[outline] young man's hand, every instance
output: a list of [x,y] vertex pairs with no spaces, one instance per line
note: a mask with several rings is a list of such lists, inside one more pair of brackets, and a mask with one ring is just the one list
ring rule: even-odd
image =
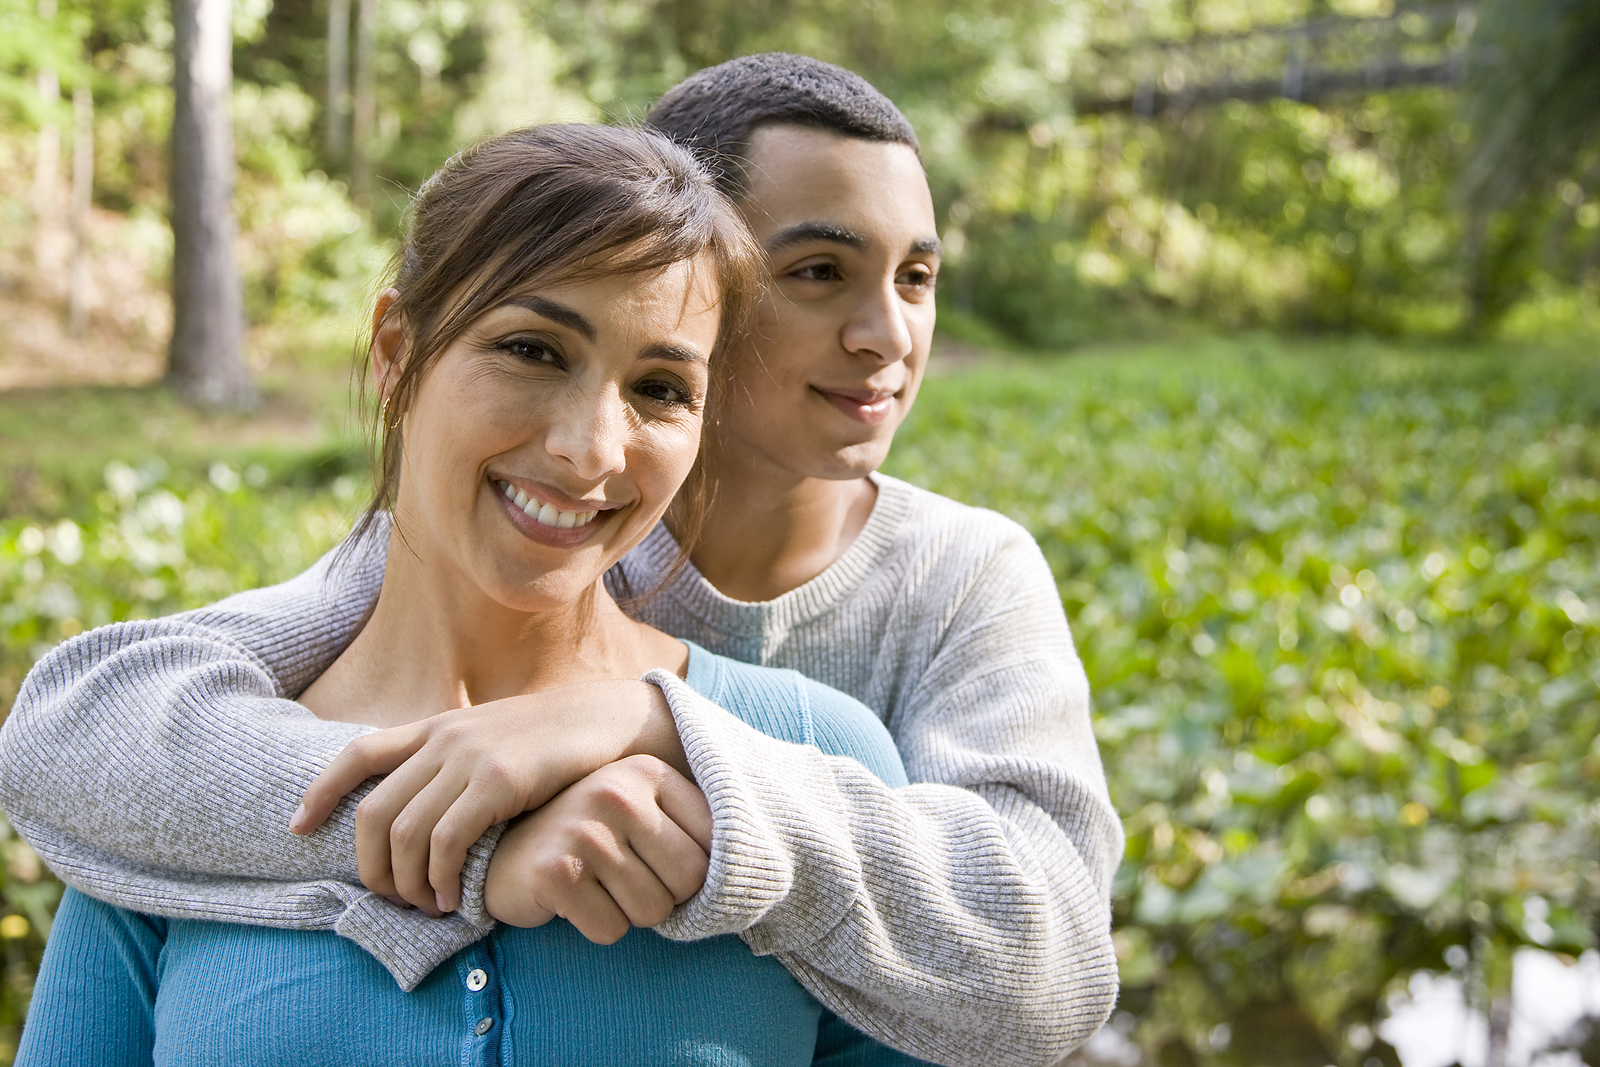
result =
[[697,893],[707,878],[713,818],[700,788],[661,760],[640,754],[603,767],[570,787],[543,807],[522,817],[505,832],[489,865],[484,904],[491,917],[517,927],[539,926],[558,916],[569,920],[590,942],[614,944],[633,926],[651,927],[665,920],[674,907]]
[[670,711],[660,689],[644,681],[616,680],[585,683],[455,710],[364,736],[350,743],[309,786],[289,830],[302,835],[318,828],[344,796],[370,777],[388,775],[360,803],[355,814],[358,873],[367,888],[435,915],[456,909],[460,900],[460,873],[468,849],[488,828],[541,806],[564,789],[602,767],[634,755],[649,754],[687,776],[688,768]]

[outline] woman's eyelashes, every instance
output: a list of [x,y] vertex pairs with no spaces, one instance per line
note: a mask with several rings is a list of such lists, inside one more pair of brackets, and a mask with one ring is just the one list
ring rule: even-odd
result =
[[643,380],[635,387],[637,392],[654,403],[667,407],[692,409],[698,405],[699,397],[687,384],[673,378],[654,376]]
[[493,347],[510,355],[523,362],[559,367],[564,367],[566,362],[563,356],[551,343],[535,336],[517,335],[499,340]]

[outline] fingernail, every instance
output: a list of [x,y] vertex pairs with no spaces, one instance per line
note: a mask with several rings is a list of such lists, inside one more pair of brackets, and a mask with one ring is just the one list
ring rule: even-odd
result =
[[447,904],[445,897],[436,891],[435,898],[436,906],[441,914],[449,913],[452,909]]
[[297,808],[290,820],[289,825],[290,832],[298,834],[303,832],[304,824],[307,819],[307,815],[305,807],[302,803]]

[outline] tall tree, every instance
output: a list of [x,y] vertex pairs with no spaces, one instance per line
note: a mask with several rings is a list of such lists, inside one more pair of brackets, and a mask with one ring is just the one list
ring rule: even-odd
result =
[[[1482,9],[1475,35],[1483,61],[1473,69],[1464,106],[1477,135],[1459,183],[1466,213],[1463,255],[1468,277],[1469,329],[1478,330],[1491,323],[1521,292],[1516,280],[1506,278],[1507,266],[1520,245],[1528,241],[1532,211],[1520,211],[1531,199],[1548,198],[1560,180],[1575,178],[1600,144],[1600,5],[1590,0],[1493,0]],[[1507,224],[1495,228],[1497,214]]]
[[174,315],[168,382],[183,398],[209,407],[240,408],[252,405],[256,395],[240,355],[243,320],[241,283],[234,257],[235,224],[232,206],[234,156],[231,119],[232,41],[230,0],[172,0],[174,35],[174,115],[172,135],[171,199],[174,240],[173,279]]
[[356,38],[351,140],[351,190],[353,198],[363,206],[369,205],[372,179],[372,141],[376,118],[376,74],[375,70],[378,0],[358,0],[356,12]]
[[350,110],[349,85],[349,61],[350,0],[330,0],[326,39],[327,63],[326,147],[330,160],[342,163],[348,150]]
[[[57,273],[58,220],[60,143],[61,131],[54,114],[60,103],[59,76],[54,69],[46,67],[37,73],[37,87],[44,114],[38,133],[33,192],[34,223],[33,236],[33,253],[36,267],[45,275],[52,276]],[[40,20],[47,24],[57,16],[57,0],[39,0],[38,11]]]
[[70,217],[74,246],[69,282],[69,334],[74,337],[80,337],[87,331],[90,299],[90,253],[89,222],[92,203],[94,163],[93,101],[90,87],[86,81],[74,88],[73,99],[74,130]]

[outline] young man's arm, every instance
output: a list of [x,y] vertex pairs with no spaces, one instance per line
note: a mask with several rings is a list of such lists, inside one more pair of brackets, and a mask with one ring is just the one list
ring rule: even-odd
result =
[[[298,693],[336,658],[356,633],[381,587],[387,537],[374,535],[279,586],[252,591],[183,615],[102,627],[64,643],[34,665],[0,733],[0,808],[58,876],[91,896],[134,910],[173,916],[341,932],[374,953],[408,986],[484,931],[460,916],[438,921],[396,907],[359,885],[353,846],[355,797],[341,804],[324,831],[304,838],[286,832],[300,793],[334,755],[368,728],[321,720],[284,695]],[[469,852],[465,877],[481,882],[493,845],[492,835]]]
[[807,749],[775,744],[667,682],[687,756],[713,811],[715,844],[707,886],[657,930],[682,939],[738,931],[757,952],[774,953],[828,1008],[888,1043],[933,1062],[964,1065],[1053,1064],[1095,1032],[1114,1005],[1119,980],[1110,935],[1109,885],[1122,853],[1121,825],[1111,807],[1089,721],[1087,687],[1048,567],[1033,542],[1019,530],[975,577],[932,662],[890,726],[913,784],[888,790],[869,775],[849,773]]

